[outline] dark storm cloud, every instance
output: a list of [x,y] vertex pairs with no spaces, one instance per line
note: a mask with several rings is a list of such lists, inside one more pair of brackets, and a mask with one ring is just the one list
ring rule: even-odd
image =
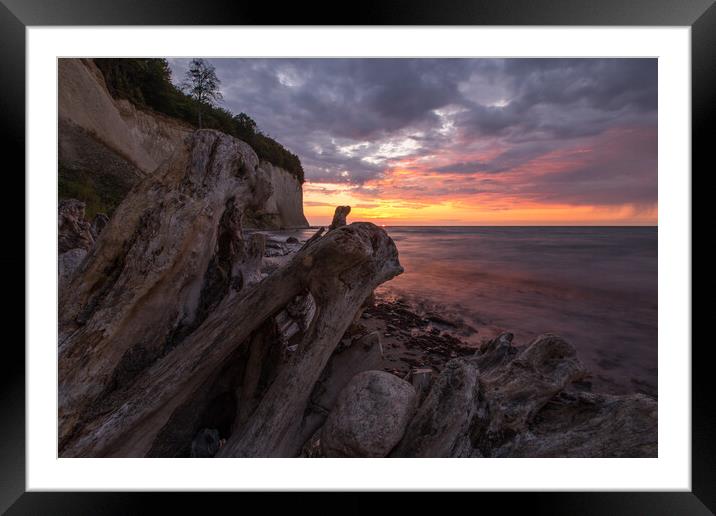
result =
[[506,79],[504,105],[486,105],[475,102],[460,117],[459,123],[477,135],[506,136],[509,141],[520,141],[556,138],[561,139],[589,136],[601,133],[616,121],[650,119],[649,115],[657,110],[657,62],[653,59],[527,59],[506,60],[502,72]]
[[[424,158],[430,171],[447,174],[487,174],[498,175],[569,146],[593,139],[615,128],[628,126],[647,129],[656,127],[657,91],[657,59],[211,59],[223,84],[224,106],[235,113],[245,112],[255,119],[260,129],[300,156],[308,179],[315,182],[345,182],[360,184],[380,177],[401,161]],[[635,198],[654,197],[655,168],[643,189],[626,189]],[[188,60],[170,59],[177,83],[181,79]],[[454,159],[429,165],[430,156],[441,154]],[[583,168],[581,173],[597,175],[606,173],[597,168]],[[488,159],[480,154],[486,148],[499,149]],[[582,196],[569,194],[588,203],[591,195],[587,192]],[[550,185],[557,196],[565,184]]]

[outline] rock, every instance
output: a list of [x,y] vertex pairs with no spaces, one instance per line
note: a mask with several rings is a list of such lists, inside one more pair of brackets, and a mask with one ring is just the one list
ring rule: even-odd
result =
[[64,199],[59,202],[58,209],[58,249],[59,255],[70,250],[80,248],[86,250],[90,250],[94,243],[94,238],[91,231],[91,226],[85,219],[85,203],[75,199]]
[[288,255],[290,251],[287,247],[284,242],[270,239],[266,240],[265,247],[265,256],[270,257],[283,256]]
[[298,244],[299,242],[299,240],[295,237],[291,236],[287,238],[286,243],[291,244]]
[[[477,357],[474,362],[480,370],[479,378],[483,405],[477,415],[473,430],[473,439],[480,442],[480,446],[493,446],[495,440],[526,430],[527,424],[546,403],[573,381],[583,376],[584,371],[577,357],[574,347],[558,336],[551,334],[542,334],[518,355],[507,349],[509,339],[504,338],[488,348],[486,353]],[[499,355],[499,360],[489,358],[492,353]],[[505,357],[516,356],[505,364]]]
[[219,449],[221,444],[220,433],[215,429],[202,428],[197,434],[193,440],[191,446],[191,458],[206,458],[213,457]]
[[478,375],[476,367],[463,359],[455,359],[447,363],[443,371],[438,377],[428,395],[410,422],[403,439],[391,456],[400,457],[445,457],[466,456],[471,450],[468,434],[471,422],[477,406],[476,398],[479,388],[477,379]]
[[108,223],[109,219],[107,215],[103,213],[97,213],[93,219],[90,230],[95,240],[96,240],[101,232]]
[[322,430],[320,439],[322,453],[327,457],[385,457],[401,439],[415,408],[416,398],[415,391],[410,384],[391,374],[381,371],[366,371],[355,376],[339,395],[335,406],[330,413]]
[[333,219],[331,224],[329,227],[329,231],[333,230],[339,227],[345,226],[347,223],[346,219],[351,210],[351,206],[338,206],[335,210]]
[[529,431],[521,434],[494,452],[494,457],[658,457],[657,401],[643,394],[620,396],[586,393],[563,393],[547,404],[530,426]]
[[310,397],[309,411],[305,414],[302,434],[305,439],[324,423],[328,414],[336,404],[338,396],[355,375],[364,371],[379,370],[383,367],[383,358],[381,346],[365,347],[357,344],[357,339],[354,346],[350,336],[344,336],[322,372],[319,380],[314,387]]
[[58,287],[60,291],[62,291],[87,254],[87,250],[80,248],[75,248],[63,253],[58,256]]

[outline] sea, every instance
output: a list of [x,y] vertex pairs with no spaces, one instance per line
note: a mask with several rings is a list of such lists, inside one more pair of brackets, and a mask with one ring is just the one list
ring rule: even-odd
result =
[[460,320],[475,331],[459,338],[478,344],[504,331],[513,332],[517,344],[526,344],[542,333],[557,333],[576,347],[580,359],[591,373],[586,382],[596,391],[618,394],[639,392],[657,397],[658,292],[657,227],[401,227],[384,228],[396,243],[405,272],[381,286],[376,292],[379,298],[403,300],[417,309],[440,313],[446,318]]

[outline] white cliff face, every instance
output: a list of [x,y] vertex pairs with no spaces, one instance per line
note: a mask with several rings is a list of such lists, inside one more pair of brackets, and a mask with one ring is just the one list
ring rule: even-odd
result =
[[298,180],[289,172],[263,160],[260,164],[260,170],[271,185],[272,190],[270,195],[263,207],[263,212],[275,221],[276,225],[282,228],[291,228],[308,227],[308,223],[303,213],[302,187]]
[[[59,141],[59,162],[67,168],[79,169],[92,174],[112,174],[114,183],[127,183],[126,189],[144,176],[150,175],[173,154],[194,131],[193,127],[182,121],[154,112],[143,110],[126,100],[113,98],[108,90],[101,72],[90,59],[58,59]],[[302,187],[298,180],[287,171],[268,162],[261,162],[258,171],[265,189],[258,193],[255,205],[248,208],[246,225],[259,228],[288,228],[309,227],[303,212]]]
[[128,160],[146,175],[153,172],[193,130],[190,126],[174,119],[154,113],[149,113],[138,109],[126,100],[119,100],[112,98],[105,84],[101,73],[91,61],[78,59],[58,59],[58,88],[59,118],[61,123],[69,122],[78,126],[91,134],[102,143]]

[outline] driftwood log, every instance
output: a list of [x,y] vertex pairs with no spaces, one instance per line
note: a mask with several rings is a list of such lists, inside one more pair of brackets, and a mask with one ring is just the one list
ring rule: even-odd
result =
[[264,267],[270,244],[261,232],[244,239],[242,220],[244,212],[271,191],[257,173],[258,161],[246,144],[216,131],[204,130],[193,133],[168,161],[136,185],[109,220],[85,221],[83,204],[72,200],[60,205],[59,450],[60,457],[287,457],[298,456],[485,457],[650,457],[657,453],[657,401],[644,395],[616,396],[578,391],[573,386],[585,373],[571,344],[549,333],[518,349],[509,333],[502,334],[471,355],[448,361],[434,379],[430,369],[413,370],[411,383],[378,369],[384,367],[379,331],[353,339],[347,351],[338,346],[373,300],[374,288],[402,272],[395,244],[383,230],[370,223],[345,224],[350,207],[340,205],[327,232],[321,229],[278,266]]
[[212,389],[210,385],[231,361],[247,360],[253,370],[261,369],[266,353],[260,346],[277,346],[286,339],[264,337],[275,330],[273,320],[298,298],[310,297],[314,305],[312,319],[299,325],[298,345],[284,350],[285,359],[274,366],[270,388],[259,390],[257,379],[243,373],[239,396],[247,408],[238,411],[231,436],[220,453],[226,456],[295,455],[300,448],[298,427],[315,382],[356,311],[379,284],[402,272],[395,244],[381,228],[365,222],[338,227],[323,236],[321,230],[281,268],[265,278],[259,272],[264,241],[257,235],[247,245],[241,232],[241,214],[263,188],[246,144],[221,133],[207,130],[195,132],[175,154],[151,176],[139,183],[122,203],[60,296],[59,347],[59,456],[146,456],[157,446],[157,436],[168,431],[175,416]]
[[335,210],[333,219],[331,224],[329,227],[329,231],[345,225],[347,224],[347,217],[351,210],[351,206],[338,206]]

